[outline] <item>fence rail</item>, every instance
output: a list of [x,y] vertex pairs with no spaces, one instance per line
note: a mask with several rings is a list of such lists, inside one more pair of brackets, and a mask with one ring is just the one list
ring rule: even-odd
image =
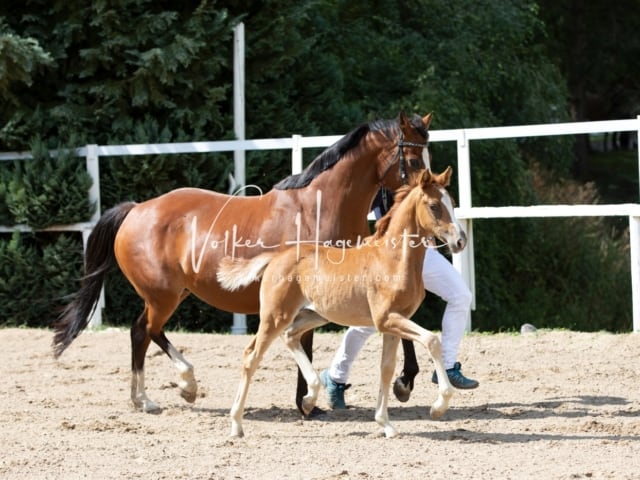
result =
[[[465,224],[469,239],[468,246],[462,253],[454,255],[453,261],[472,291],[475,305],[475,281],[473,239],[473,220],[493,218],[573,217],[584,216],[625,216],[629,217],[633,328],[633,332],[640,332],[640,203],[604,205],[554,205],[487,207],[472,207],[471,180],[470,142],[475,141],[500,139],[631,131],[640,133],[640,115],[636,119],[501,127],[443,130],[430,131],[430,142],[457,142],[459,203],[456,214]],[[109,156],[127,156],[194,153],[231,152],[258,150],[291,150],[292,174],[302,171],[302,154],[303,148],[326,147],[336,142],[341,135],[304,137],[294,134],[291,138],[269,138],[265,139],[178,143],[138,144],[109,146],[89,145],[76,150],[75,154],[86,159],[87,169],[93,180],[93,184],[89,193],[90,200],[98,206],[96,213],[90,222],[48,227],[42,230],[59,231],[82,231],[85,245],[89,234],[100,214],[99,158]],[[0,153],[0,161],[32,158],[29,153],[21,152]],[[0,232],[31,231],[26,225],[0,226]],[[104,305],[104,294],[91,322],[92,325],[99,325],[101,321],[101,309]],[[638,150],[638,174],[640,179],[640,150]],[[468,330],[472,326],[469,317]]]

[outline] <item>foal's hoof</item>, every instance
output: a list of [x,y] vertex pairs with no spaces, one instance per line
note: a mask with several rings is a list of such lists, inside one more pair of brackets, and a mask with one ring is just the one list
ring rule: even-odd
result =
[[433,420],[437,420],[441,418],[444,414],[446,412],[446,408],[444,409],[437,409],[432,406],[430,409],[430,418]]
[[401,402],[406,402],[409,400],[411,393],[411,388],[403,383],[402,377],[397,377],[393,385],[393,392],[397,399]]

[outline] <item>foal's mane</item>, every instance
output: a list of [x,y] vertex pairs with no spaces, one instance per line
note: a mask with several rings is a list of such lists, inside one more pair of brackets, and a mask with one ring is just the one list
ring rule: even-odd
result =
[[394,202],[391,208],[385,215],[376,221],[375,226],[375,232],[373,236],[374,240],[378,240],[386,234],[393,216],[401,203],[409,194],[414,188],[421,188],[417,186],[404,185],[395,191],[394,198]]
[[[362,124],[343,137],[316,157],[301,173],[288,176],[276,184],[274,188],[279,190],[298,189],[308,186],[318,175],[334,166],[350,150],[356,147],[367,133],[371,131],[381,131],[386,137],[393,133],[397,135],[399,131],[399,118],[390,120],[377,120]],[[427,139],[427,132],[419,115],[414,115],[410,120],[413,127]]]

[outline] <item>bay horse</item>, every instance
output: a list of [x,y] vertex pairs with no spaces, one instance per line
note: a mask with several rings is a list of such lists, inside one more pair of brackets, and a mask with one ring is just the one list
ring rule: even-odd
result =
[[[193,367],[165,336],[164,327],[179,304],[192,293],[208,304],[226,311],[251,314],[259,312],[259,286],[255,284],[232,293],[222,289],[215,276],[220,259],[229,254],[252,257],[266,250],[283,249],[287,242],[302,240],[327,241],[355,241],[370,234],[367,217],[374,195],[383,186],[394,189],[405,183],[414,184],[425,164],[431,115],[407,117],[402,111],[397,118],[364,123],[343,137],[323,152],[301,173],[286,178],[262,196],[232,196],[196,188],[180,188],[141,203],[124,202],[106,211],[100,218],[88,239],[85,261],[85,273],[79,290],[54,324],[53,355],[58,358],[87,325],[98,300],[106,273],[117,265],[145,303],[143,311],[130,330],[132,357],[131,399],[135,406],[146,413],[160,408],[145,393],[144,361],[149,344],[153,340],[170,358],[180,374],[179,388],[181,396],[188,402],[195,402],[197,387]],[[298,372],[297,406],[302,411],[302,397],[307,389],[302,373]],[[312,356],[312,330],[302,340],[310,360]],[[417,364],[407,365],[407,370],[418,372]]]
[[[441,345],[439,337],[410,320],[425,296],[421,272],[426,250],[434,236],[448,244],[453,252],[460,251],[466,245],[466,236],[455,216],[452,201],[447,191],[452,171],[449,166],[443,173],[434,176],[429,169],[422,172],[418,186],[403,186],[397,193],[395,205],[377,224],[376,233],[353,248],[341,249],[337,247],[303,244],[278,252],[267,252],[250,259],[235,259],[230,255],[221,260],[217,276],[222,286],[232,291],[242,288],[261,278],[260,291],[260,321],[257,333],[244,351],[240,384],[231,411],[231,436],[243,436],[242,418],[250,381],[264,354],[275,338],[282,334],[286,345],[293,355],[308,384],[308,393],[304,396],[302,406],[304,412],[310,412],[315,406],[321,381],[302,348],[299,335],[328,321],[347,326],[374,326],[383,334],[380,385],[375,418],[388,438],[398,434],[390,422],[387,411],[388,395],[395,366],[396,352],[400,338],[421,342],[426,347],[434,362],[438,378],[438,397],[431,408],[431,418],[438,418],[446,411],[453,391],[441,359]],[[297,317],[299,311],[310,304],[321,319]]]

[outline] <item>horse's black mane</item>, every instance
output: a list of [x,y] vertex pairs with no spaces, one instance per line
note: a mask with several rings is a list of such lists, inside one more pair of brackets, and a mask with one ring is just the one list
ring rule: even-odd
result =
[[[358,145],[364,136],[371,131],[381,131],[386,135],[399,132],[399,122],[397,118],[392,120],[377,120],[367,123],[361,125],[343,137],[316,157],[308,167],[299,174],[289,176],[277,183],[274,187],[279,190],[296,189],[305,187],[309,185],[313,179],[323,172],[331,168],[351,149]],[[415,115],[411,120],[412,125],[427,139],[427,132],[419,115]]]

